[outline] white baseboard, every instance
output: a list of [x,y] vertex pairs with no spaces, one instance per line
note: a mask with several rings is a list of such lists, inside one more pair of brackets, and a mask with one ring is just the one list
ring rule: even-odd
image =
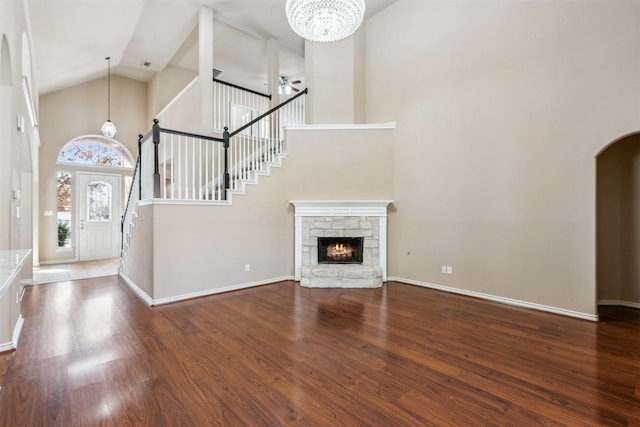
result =
[[14,331],[12,340],[14,345],[14,348],[17,348],[22,328],[24,324],[24,318],[20,315],[19,315]]
[[598,315],[573,311],[555,307],[508,298],[456,288],[408,279],[396,277],[388,277],[387,281],[395,281],[418,286],[430,288],[447,292],[459,294],[515,306],[558,314],[566,316],[578,318],[591,321],[598,321]]
[[640,304],[639,302],[635,302],[618,300],[598,300],[597,303],[598,305],[609,306],[620,306],[638,309],[640,309]]
[[53,265],[65,264],[78,262],[78,258],[71,258],[67,259],[63,259],[47,261],[40,261],[40,265],[42,266]]
[[294,276],[286,276],[247,283],[229,286],[221,288],[212,289],[196,292],[157,299],[152,298],[131,280],[120,272],[120,277],[122,277],[131,289],[149,306],[155,306],[178,302],[187,300],[231,291],[244,289],[289,280],[294,280]]
[[120,271],[119,276],[124,280],[134,293],[140,297],[148,306],[153,306],[153,299],[129,278]]
[[24,322],[24,318],[20,315],[14,328],[12,339],[13,340],[7,343],[0,344],[0,353],[11,351],[17,349],[19,339]]
[[269,279],[247,283],[228,286],[226,287],[213,289],[175,296],[157,299],[152,302],[154,306],[172,303],[221,293],[265,285],[288,280],[294,280],[294,276],[284,276],[282,277]]

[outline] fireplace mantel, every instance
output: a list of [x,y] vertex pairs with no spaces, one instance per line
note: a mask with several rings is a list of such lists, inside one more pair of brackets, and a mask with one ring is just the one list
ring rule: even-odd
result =
[[387,221],[386,221],[388,205],[392,203],[392,200],[295,200],[290,202],[295,208],[295,240],[294,244],[295,280],[300,282],[302,274],[303,230],[302,222],[304,217],[379,217],[379,249],[380,253],[379,258],[379,263],[382,270],[383,281],[386,281],[387,269]]

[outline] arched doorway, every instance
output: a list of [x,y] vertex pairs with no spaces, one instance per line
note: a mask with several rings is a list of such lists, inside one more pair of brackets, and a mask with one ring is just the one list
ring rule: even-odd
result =
[[640,308],[640,132],[619,139],[600,152],[597,157],[596,232],[597,299],[599,305],[617,305],[629,307]]

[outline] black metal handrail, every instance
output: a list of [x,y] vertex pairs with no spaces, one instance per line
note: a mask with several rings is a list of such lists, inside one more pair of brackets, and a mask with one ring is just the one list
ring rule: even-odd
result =
[[[138,140],[138,154],[133,174],[133,178],[125,206],[124,212],[121,218],[121,231],[122,235],[121,244],[121,250],[124,250],[124,223],[130,206],[131,196],[134,189],[136,178],[138,182],[138,200],[142,200],[142,144],[151,137],[154,145],[153,186],[153,197],[156,198],[160,197],[159,149],[160,139],[160,134],[165,133],[208,140],[222,143],[224,150],[224,163],[222,200],[227,200],[230,184],[229,157],[230,139],[296,99],[308,93],[308,88],[304,90],[261,115],[239,128],[231,132],[225,126],[222,138],[163,128],[160,127],[158,119],[154,119],[152,129],[145,135],[140,134]],[[218,82],[257,94],[271,98],[271,96],[262,94],[215,79]]]
[[258,122],[272,113],[280,109],[291,102],[302,96],[308,94],[308,88],[305,88],[304,90],[292,97],[269,110],[263,114],[254,119],[250,121],[246,124],[235,130],[229,134],[229,138],[230,138],[240,133],[244,130],[252,126]]
[[167,133],[182,136],[190,137],[219,142],[224,142],[223,138],[201,135],[198,134],[181,131],[168,129],[164,128],[160,128],[161,133]]
[[[223,137],[222,138],[163,128],[160,127],[158,119],[154,119],[152,129],[145,135],[140,134],[138,138],[138,154],[133,174],[133,178],[121,220],[121,254],[124,250],[124,227],[128,212],[130,208],[132,193],[134,190],[137,177],[138,191],[138,200],[142,200],[142,146],[144,142],[151,138],[154,146],[153,184],[153,197],[156,198],[160,197],[159,149],[160,139],[160,134],[165,133],[223,143],[224,155],[223,187],[222,200],[227,200],[231,182],[230,178],[229,163],[229,157],[230,139],[298,98],[308,93],[308,88],[304,90],[230,133],[228,127],[224,127]],[[224,82],[214,79],[215,81],[260,95],[270,98],[272,96],[262,94]]]
[[268,94],[261,93],[257,91],[256,91],[224,81],[214,78],[213,77],[213,81],[230,87],[244,91],[250,93],[267,98],[270,100],[272,99],[272,95]]
[[[150,136],[149,132],[146,137],[140,134],[138,140],[138,153],[134,169],[132,176],[133,178],[129,190],[123,214],[121,217],[121,251],[124,250],[124,224],[127,213],[130,205],[131,195],[134,190],[135,178],[139,170],[141,173],[141,148],[143,140]],[[139,190],[138,188],[139,194],[138,200],[141,198],[141,181],[138,177]]]

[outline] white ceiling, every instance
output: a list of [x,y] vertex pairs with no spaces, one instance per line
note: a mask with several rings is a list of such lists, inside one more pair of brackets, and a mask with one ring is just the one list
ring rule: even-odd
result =
[[[220,78],[258,90],[262,90],[266,75],[266,51],[262,47],[270,37],[279,40],[281,48],[280,59],[280,73],[294,79],[304,79],[304,41],[289,28],[285,14],[285,0],[26,0],[31,26],[35,73],[40,95],[106,76],[106,57],[111,56],[112,73],[145,82],[168,65],[197,71],[197,38],[194,32],[201,7],[206,6],[214,11],[214,66],[225,71]],[[367,19],[397,0],[366,0]],[[151,64],[147,67],[143,65],[145,61]]]

